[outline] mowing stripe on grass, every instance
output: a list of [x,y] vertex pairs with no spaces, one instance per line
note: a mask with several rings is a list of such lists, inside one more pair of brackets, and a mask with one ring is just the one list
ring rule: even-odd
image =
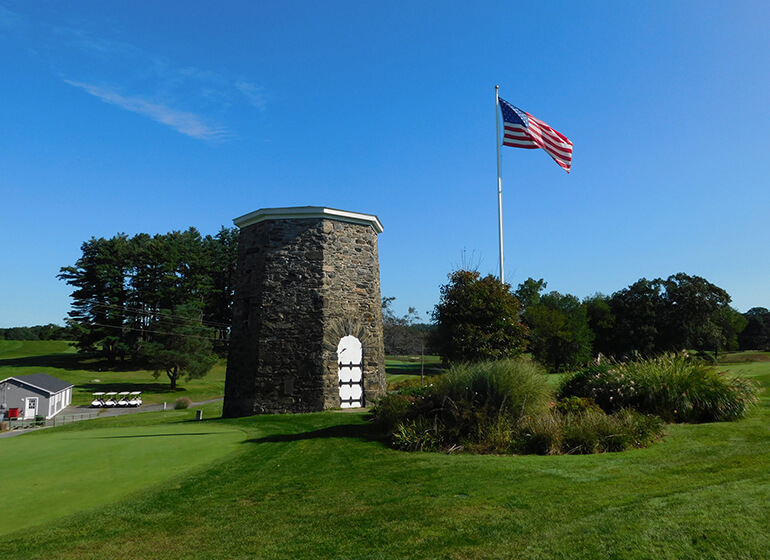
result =
[[143,489],[215,460],[233,451],[244,438],[244,432],[222,424],[190,422],[148,426],[72,431],[53,430],[0,440],[0,462],[3,466],[5,513],[0,519],[0,534],[4,534],[125,498]]

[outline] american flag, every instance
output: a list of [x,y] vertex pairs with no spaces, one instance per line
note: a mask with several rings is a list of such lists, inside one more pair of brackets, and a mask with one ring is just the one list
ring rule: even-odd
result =
[[565,136],[531,115],[517,108],[500,98],[499,101],[504,123],[504,132],[503,145],[520,148],[531,149],[543,148],[568,174],[570,171],[573,147],[572,142]]

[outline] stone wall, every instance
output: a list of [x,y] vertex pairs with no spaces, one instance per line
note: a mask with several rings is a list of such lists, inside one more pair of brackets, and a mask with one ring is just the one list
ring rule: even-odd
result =
[[385,383],[377,234],[373,226],[363,223],[353,223],[325,215],[287,218],[278,216],[241,227],[233,321],[225,391],[224,416],[232,417],[266,413],[317,411],[340,406],[336,346],[343,336],[350,334],[360,339],[364,348],[364,394],[367,401],[384,393]]

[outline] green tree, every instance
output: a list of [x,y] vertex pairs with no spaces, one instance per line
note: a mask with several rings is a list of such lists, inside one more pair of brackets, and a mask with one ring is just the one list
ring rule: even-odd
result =
[[673,350],[695,349],[700,350],[714,350],[716,354],[727,344],[728,338],[732,338],[734,327],[729,305],[731,298],[726,291],[700,277],[679,273],[659,281],[664,290],[665,312],[665,326],[663,331],[666,344]]
[[80,352],[97,353],[112,361],[135,350],[140,342],[148,339],[149,330],[162,309],[171,309],[193,301],[202,307],[204,323],[216,327],[219,339],[227,339],[231,320],[238,238],[237,229],[222,228],[217,235],[204,237],[194,228],[151,236],[143,232],[129,239],[124,233],[109,239],[92,239],[82,245],[82,255],[75,265],[62,268],[58,277],[75,288],[71,295],[73,302],[68,325]]
[[606,342],[610,355],[620,358],[633,355],[637,353],[646,356],[653,356],[661,351],[661,338],[660,333],[663,323],[665,305],[659,280],[652,281],[642,278],[627,288],[614,293],[609,300],[610,311],[615,318],[615,325],[609,340]]
[[138,357],[152,371],[155,378],[159,377],[163,371],[171,382],[171,389],[176,390],[178,380],[184,377],[187,381],[204,377],[211,369],[216,362],[211,339],[213,335],[212,329],[205,327],[201,321],[201,313],[198,305],[190,303],[175,307],[172,311],[162,310],[151,325],[151,339],[140,342],[137,353]]
[[542,291],[548,286],[544,279],[535,280],[530,277],[517,287],[515,294],[518,298],[522,306],[525,313],[528,308],[533,307],[539,303]]
[[461,269],[449,274],[449,282],[440,288],[440,299],[434,310],[433,316],[436,323],[436,350],[445,362],[470,362],[519,356],[522,352],[526,342],[527,331],[520,319],[521,305],[518,299],[512,292],[509,284],[503,284],[496,278],[490,275],[483,278],[475,271]]
[[593,353],[608,356],[613,354],[612,340],[614,335],[616,319],[612,311],[610,304],[610,297],[597,293],[592,296],[587,297],[583,302],[586,308],[588,324],[593,334]]
[[382,297],[383,335],[385,355],[404,355],[421,354],[424,350],[426,335],[425,331],[418,328],[414,325],[419,318],[415,308],[409,307],[406,315],[397,316],[392,308],[392,302],[397,298],[393,297]]
[[738,337],[740,349],[745,350],[766,350],[770,349],[770,310],[763,307],[754,307],[745,313],[744,317],[747,321],[746,327],[739,333]]
[[575,296],[561,294],[555,291],[543,295],[539,294],[547,285],[543,280],[535,281],[531,277],[517,288],[516,294],[525,301],[522,321],[529,330],[529,347],[534,357],[551,371],[557,372],[564,368],[572,368],[591,359],[591,345],[593,334],[589,326],[586,305],[582,304]]
[[11,327],[13,328],[0,329],[0,339],[20,341],[25,340],[38,340],[37,334],[29,327]]
[[85,353],[99,352],[110,361],[125,357],[129,349],[124,320],[125,305],[129,298],[127,280],[129,265],[128,239],[125,234],[120,234],[110,239],[92,238],[81,246],[82,255],[75,265],[61,268],[58,278],[75,287],[71,295],[73,302],[68,323],[76,337],[76,345],[79,351]]
[[234,293],[239,237],[240,232],[238,228],[228,228],[222,227],[216,235],[204,237],[204,246],[209,264],[211,285],[203,310],[204,321],[215,328],[217,333],[217,338],[224,340],[229,338],[230,327],[232,320]]
[[719,351],[734,344],[738,333],[744,327],[729,305],[731,298],[726,291],[700,277],[679,273],[664,279],[647,280],[643,278],[627,288],[614,293],[608,301],[614,321],[613,327],[600,342],[601,346],[610,350],[610,354],[617,357],[627,356],[638,353],[645,356],[652,356],[664,352],[690,349]]

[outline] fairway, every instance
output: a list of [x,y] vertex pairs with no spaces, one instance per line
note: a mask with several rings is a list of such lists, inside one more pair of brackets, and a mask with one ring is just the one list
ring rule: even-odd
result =
[[[473,559],[622,559],[712,560],[767,558],[770,547],[770,402],[766,391],[755,415],[738,422],[669,425],[666,439],[648,448],[600,455],[508,456],[398,452],[386,446],[365,412],[272,415],[193,422],[194,410],[139,414],[77,423],[0,441],[0,452],[8,498],[0,524],[0,548],[3,558],[95,560],[114,557],[131,560],[266,558]],[[770,360],[733,366],[768,387],[770,383]],[[221,402],[204,406],[204,418],[219,418]]]
[[204,378],[189,381],[181,380],[175,390],[171,391],[169,379],[164,374],[155,380],[151,371],[138,369],[129,362],[124,363],[119,361],[114,364],[79,355],[69,341],[18,341],[0,340],[0,378],[44,372],[74,385],[72,399],[72,405],[88,405],[93,398],[92,393],[98,391],[141,391],[144,404],[159,404],[165,402],[173,402],[176,398],[185,396],[196,402],[221,397],[224,393],[225,362],[221,359]]
[[244,432],[224,426],[201,422],[181,423],[71,431],[48,430],[12,438],[0,440],[0,464],[4,465],[4,487],[7,491],[6,513],[0,519],[0,535],[42,523],[84,510],[132,497],[141,490],[211,462],[233,451],[244,438]]

